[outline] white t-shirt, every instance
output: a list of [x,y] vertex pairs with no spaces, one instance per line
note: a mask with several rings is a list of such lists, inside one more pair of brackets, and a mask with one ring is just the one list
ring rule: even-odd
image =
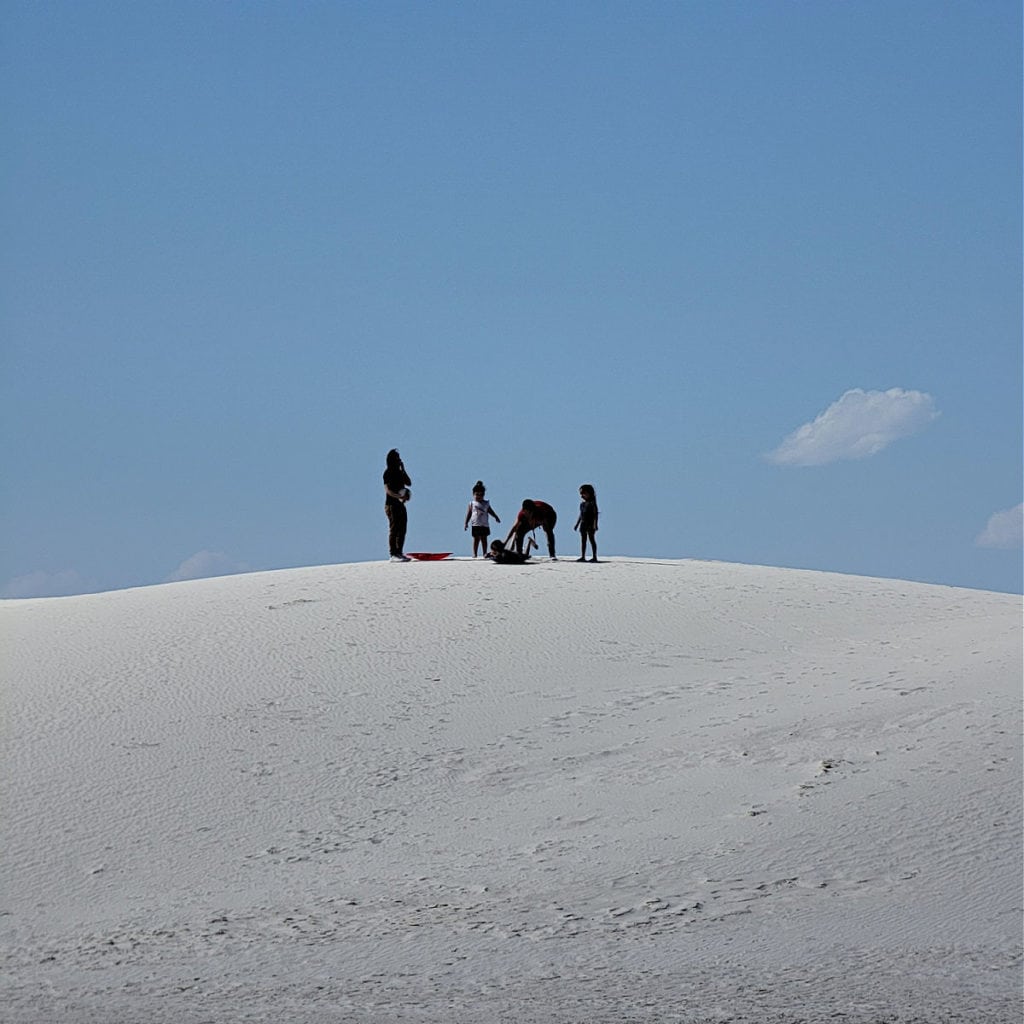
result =
[[479,500],[474,498],[471,504],[472,510],[470,524],[473,527],[479,527],[488,526],[488,521],[490,506],[488,499],[481,499]]

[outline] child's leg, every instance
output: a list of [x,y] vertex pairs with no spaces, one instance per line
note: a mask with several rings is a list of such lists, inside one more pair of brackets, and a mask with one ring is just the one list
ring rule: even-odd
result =
[[[589,537],[592,553],[592,557],[596,562],[597,558],[596,533],[592,530],[588,530],[585,536]],[[584,541],[584,555],[586,545]]]

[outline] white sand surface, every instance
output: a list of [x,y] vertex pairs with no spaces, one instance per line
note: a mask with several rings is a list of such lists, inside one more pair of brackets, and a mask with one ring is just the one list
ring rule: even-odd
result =
[[0,864],[0,1019],[13,1024],[189,1024],[233,1022],[609,1022],[1019,1022],[1021,1015],[1021,599],[1015,596],[820,573],[699,562],[614,559],[596,566],[564,561],[517,568],[458,558],[438,563],[366,563],[247,575],[81,597],[3,602],[2,857]]

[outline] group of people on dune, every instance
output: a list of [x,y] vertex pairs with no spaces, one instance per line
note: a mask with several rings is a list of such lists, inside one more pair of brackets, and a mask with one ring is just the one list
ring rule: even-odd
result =
[[[487,550],[491,516],[499,524],[500,518],[486,497],[486,489],[483,481],[477,480],[472,489],[472,498],[465,513],[464,530],[472,530],[474,559],[481,552],[483,556],[501,564],[522,564],[528,560],[532,549],[538,546],[531,534],[538,529],[543,530],[547,540],[548,554],[552,560],[557,560],[554,530],[557,520],[556,510],[548,503],[537,499],[524,499],[516,518],[505,539],[494,539]],[[406,505],[411,497],[411,481],[398,450],[392,449],[387,454],[384,474],[385,510],[389,523],[389,547],[391,561],[409,561],[404,549],[408,521]],[[594,486],[586,482],[578,488],[581,500],[579,515],[573,529],[579,531],[581,540],[581,556],[578,561],[586,561],[588,542],[591,550],[590,562],[598,562],[596,539],[599,513]]]

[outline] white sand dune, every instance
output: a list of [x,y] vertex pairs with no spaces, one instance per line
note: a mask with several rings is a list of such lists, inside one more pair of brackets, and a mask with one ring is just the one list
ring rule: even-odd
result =
[[255,574],[106,594],[0,603],[6,650],[3,687],[0,1018],[13,1024],[168,1022],[700,1022],[1012,1022],[1021,1020],[1021,599],[1015,596],[819,573],[706,563],[615,559],[598,566],[561,562],[509,568],[463,559],[421,564],[370,563]]

